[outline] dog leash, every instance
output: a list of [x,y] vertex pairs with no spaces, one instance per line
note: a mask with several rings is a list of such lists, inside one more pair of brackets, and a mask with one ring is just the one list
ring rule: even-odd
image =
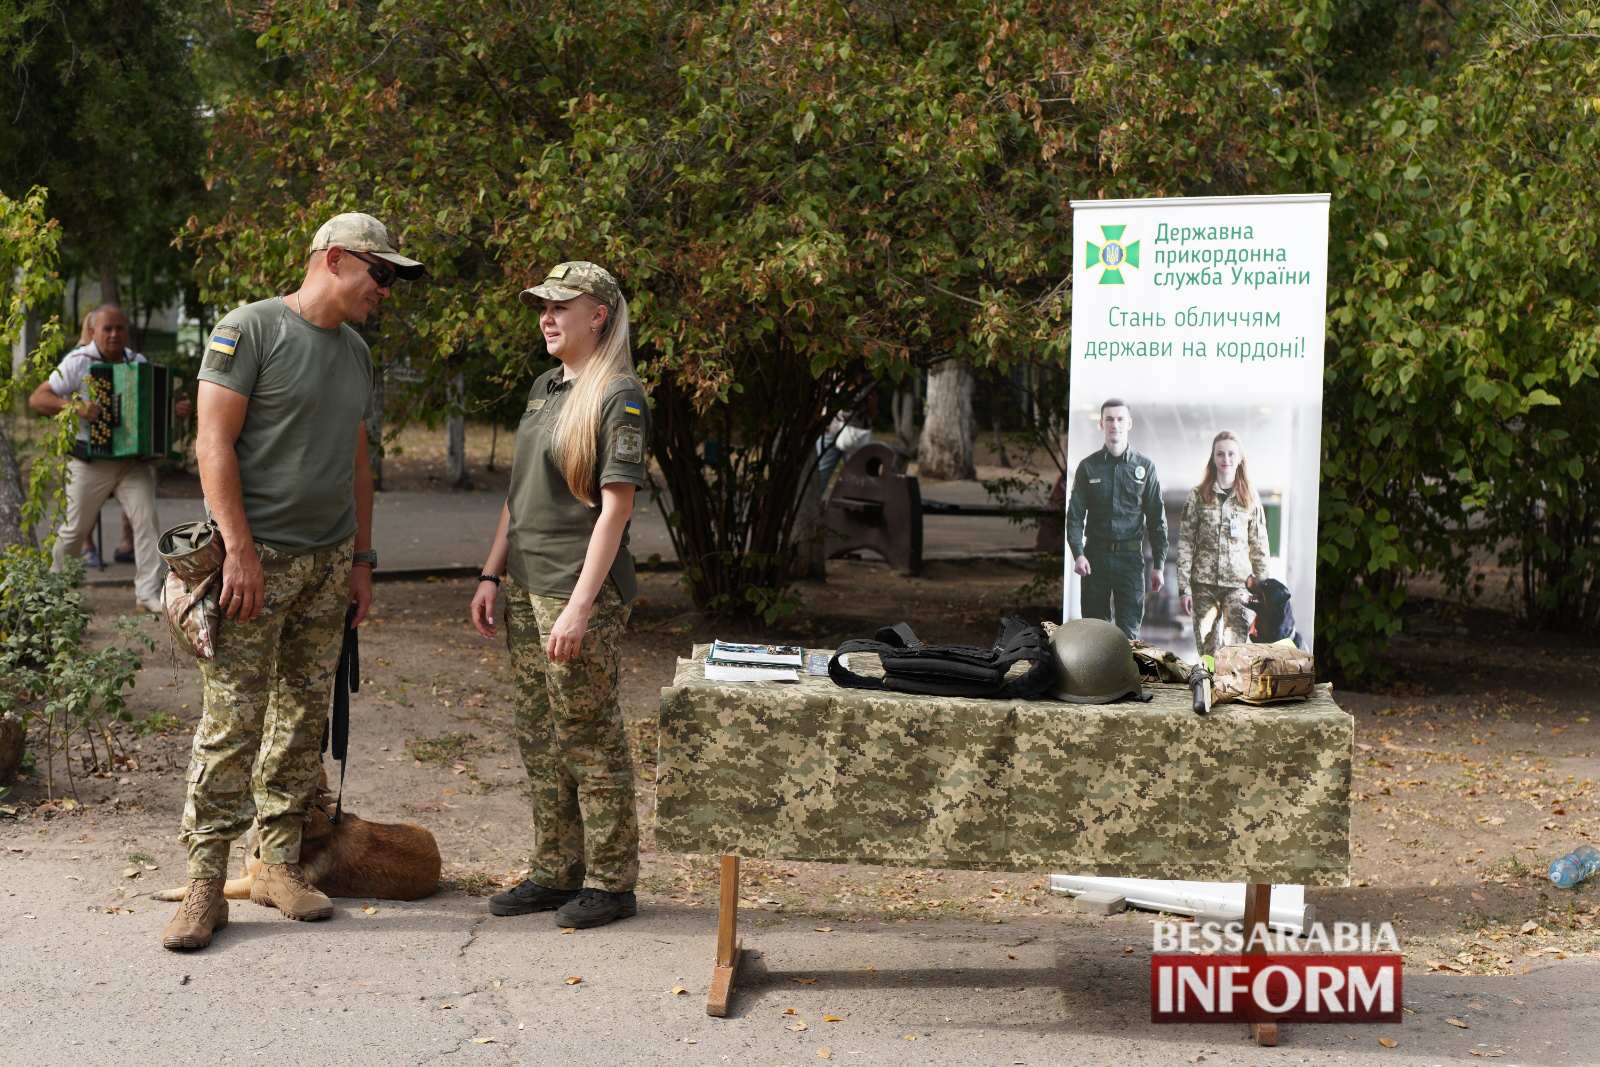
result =
[[340,763],[340,782],[335,811],[331,818],[332,823],[339,824],[342,814],[342,797],[348,753],[350,694],[359,692],[360,684],[359,648],[358,631],[354,624],[356,606],[352,604],[347,610],[346,623],[334,687],[330,728],[324,732],[322,751],[328,752],[331,744],[332,755]]

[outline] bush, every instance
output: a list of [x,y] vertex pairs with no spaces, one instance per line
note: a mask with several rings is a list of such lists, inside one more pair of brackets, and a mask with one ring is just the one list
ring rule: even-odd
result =
[[[46,771],[48,793],[54,796],[53,754],[69,755],[74,736],[88,744],[94,769],[109,768],[121,753],[112,725],[125,716],[125,692],[132,687],[141,664],[141,649],[154,647],[149,638],[137,632],[137,623],[124,619],[117,624],[123,638],[117,643],[92,653],[83,647],[90,616],[78,585],[83,574],[81,561],[72,560],[62,573],[50,573],[48,557],[38,549],[14,544],[0,554],[0,713],[15,712],[30,731],[42,730],[38,738],[39,754]],[[65,760],[70,785],[73,761]]]

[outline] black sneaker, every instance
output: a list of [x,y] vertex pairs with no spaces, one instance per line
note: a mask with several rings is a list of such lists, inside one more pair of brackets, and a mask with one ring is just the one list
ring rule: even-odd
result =
[[557,910],[555,918],[558,927],[587,928],[603,925],[619,919],[637,915],[637,903],[634,891],[613,892],[592,888],[584,888],[570,901],[564,904]]
[[577,897],[580,890],[565,890],[548,888],[529,880],[525,880],[516,887],[491,896],[489,900],[489,911],[494,916],[511,916],[556,909]]

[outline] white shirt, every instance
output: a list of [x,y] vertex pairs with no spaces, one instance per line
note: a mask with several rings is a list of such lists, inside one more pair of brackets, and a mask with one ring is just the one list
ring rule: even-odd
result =
[[[86,401],[91,400],[87,383],[90,363],[109,362],[101,354],[95,342],[91,341],[88,345],[75,349],[67,354],[50,376],[49,383],[52,392],[64,399],[76,394]],[[129,349],[124,349],[123,362],[132,363],[148,362],[143,355]],[[80,417],[77,436],[78,440],[88,442],[88,423]]]

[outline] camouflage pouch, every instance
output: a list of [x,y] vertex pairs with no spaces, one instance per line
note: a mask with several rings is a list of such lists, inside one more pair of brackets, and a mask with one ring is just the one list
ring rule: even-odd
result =
[[221,570],[225,553],[220,533],[211,522],[190,522],[168,529],[159,539],[157,550],[170,569],[165,582],[162,599],[165,615],[179,644],[201,660],[214,659],[221,618],[218,599],[222,581]]
[[1142,677],[1150,681],[1173,683],[1188,683],[1194,667],[1174,653],[1136,639],[1131,642],[1132,652]]
[[1255,704],[1306,698],[1312,693],[1315,685],[1314,659],[1310,653],[1295,647],[1291,639],[1271,644],[1241,644],[1222,647],[1214,655],[1213,703],[1218,704],[1233,701]]

